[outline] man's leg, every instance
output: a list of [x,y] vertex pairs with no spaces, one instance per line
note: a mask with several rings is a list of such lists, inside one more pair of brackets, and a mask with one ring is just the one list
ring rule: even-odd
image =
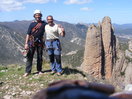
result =
[[41,46],[37,46],[37,71],[40,72],[42,71],[42,64],[43,58],[42,60],[43,51],[43,47]]
[[57,40],[53,42],[54,51],[54,55],[56,64],[56,69],[58,73],[61,73],[62,72],[61,59],[61,47],[60,42],[61,41]]
[[54,55],[53,42],[51,41],[46,41],[45,43],[46,47],[49,57],[51,69],[54,73],[56,71],[55,68]]
[[55,55],[56,65],[56,69],[58,73],[61,73],[62,71],[61,59],[61,55]]
[[51,70],[54,72],[56,71],[55,66],[54,54],[53,51],[54,53],[53,49],[48,49],[48,53],[50,61]]
[[26,75],[27,74],[31,73],[32,65],[33,58],[35,50],[35,48],[33,47],[31,48],[30,49],[27,55],[26,70],[25,68]]

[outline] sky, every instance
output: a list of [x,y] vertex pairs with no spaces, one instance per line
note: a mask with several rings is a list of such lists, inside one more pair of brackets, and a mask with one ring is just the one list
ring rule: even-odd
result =
[[55,20],[68,22],[71,23],[96,23],[99,21],[101,21],[104,16],[108,16],[111,18],[112,22],[112,23],[121,24],[125,24],[132,23],[132,0],[0,0],[0,22],[10,21],[19,20],[33,20],[33,13],[35,9],[40,9],[43,15],[43,20],[46,20],[46,16],[51,15],[53,16]]

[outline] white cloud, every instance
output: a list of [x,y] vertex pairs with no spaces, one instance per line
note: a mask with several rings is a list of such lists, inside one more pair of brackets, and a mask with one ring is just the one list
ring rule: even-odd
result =
[[57,2],[57,0],[1,0],[0,3],[0,11],[9,11],[20,10],[25,8],[24,4],[29,3],[38,3],[39,4],[51,2]]
[[84,4],[92,2],[92,0],[68,0],[63,3],[67,4]]
[[85,11],[91,11],[92,9],[88,7],[82,7],[84,8],[80,8],[80,10]]
[[17,10],[24,9],[24,7],[22,3],[18,1],[14,0],[1,0],[0,3],[0,11],[10,11]]
[[23,0],[23,3],[41,3],[39,4],[43,3],[47,3],[51,1],[52,2],[57,2],[57,0]]

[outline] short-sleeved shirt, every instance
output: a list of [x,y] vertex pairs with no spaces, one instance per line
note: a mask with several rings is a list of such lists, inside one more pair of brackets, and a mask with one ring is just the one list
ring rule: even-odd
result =
[[62,32],[61,28],[58,28],[60,27],[56,24],[55,24],[52,26],[51,27],[48,23],[45,27],[46,39],[47,40],[55,39],[59,39],[59,36]]
[[[45,26],[47,23],[43,21],[42,20],[42,24],[38,32],[36,33],[34,33],[33,37],[34,35],[34,39],[35,38],[41,39],[43,37],[45,30]],[[27,34],[32,35],[32,29],[39,23],[37,22],[32,22],[29,27],[27,33]]]

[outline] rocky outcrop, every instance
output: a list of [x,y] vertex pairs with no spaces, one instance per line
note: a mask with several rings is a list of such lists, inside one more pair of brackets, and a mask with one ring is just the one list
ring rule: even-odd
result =
[[84,58],[83,67],[82,67],[84,71],[89,73],[96,77],[100,77],[100,72],[102,63],[101,62],[101,52],[102,50],[101,45],[102,47],[101,42],[101,33],[100,29],[98,29],[95,25],[91,25],[88,30],[86,38],[85,50],[84,54]]
[[132,62],[129,60],[132,58],[126,57],[125,52],[121,51],[120,49],[117,54],[117,58],[118,57],[116,60],[116,64],[114,68],[113,69],[113,70],[112,77],[113,75],[112,80],[114,85],[117,86],[118,86],[123,89],[125,88],[125,86],[132,83],[132,71],[131,73],[132,67]]
[[132,59],[132,41],[131,39],[128,43],[128,50],[125,51],[126,58],[127,57]]
[[130,63],[132,62],[128,63],[128,65],[125,71],[125,85],[130,84],[132,84],[132,63]]
[[86,38],[85,49],[84,56],[84,60],[81,67],[82,67],[83,71],[84,71],[94,76],[99,78],[101,77],[105,77],[107,79],[111,78],[112,74],[112,69],[114,65],[115,61],[116,53],[115,48],[116,50],[116,41],[115,37],[113,33],[115,33],[112,31],[114,31],[111,23],[111,19],[108,17],[104,17],[104,18],[101,24],[99,21],[99,25],[96,27],[95,25],[91,25],[88,29],[87,35]]
[[128,51],[129,51],[128,64],[125,71],[125,84],[132,84],[132,40],[130,40],[129,43],[129,47]]
[[111,23],[111,19],[109,17],[105,17],[102,22],[102,38],[104,53],[104,57],[103,55],[104,59],[102,62],[104,62],[105,72],[106,78],[109,78],[107,79],[111,78],[112,74],[112,70],[114,63],[115,58],[114,60],[115,56],[115,47],[116,45],[115,40],[114,31],[113,27]]
[[132,40],[131,40],[127,43],[129,43],[129,49],[132,53]]

